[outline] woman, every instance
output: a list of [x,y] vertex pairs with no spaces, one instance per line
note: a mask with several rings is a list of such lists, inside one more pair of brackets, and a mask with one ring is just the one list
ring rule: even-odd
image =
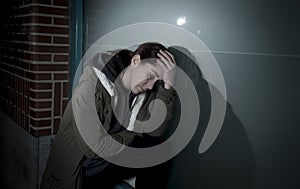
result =
[[[144,169],[132,169],[126,168],[112,164],[101,158],[98,154],[102,154],[106,152],[113,153],[122,150],[112,145],[101,129],[104,129],[109,135],[120,143],[130,146],[137,147],[144,147],[156,145],[162,141],[161,137],[168,123],[172,116],[172,111],[175,98],[175,92],[172,86],[174,82],[175,70],[175,61],[173,57],[162,44],[149,42],[142,44],[133,52],[126,50],[122,50],[115,54],[112,58],[108,58],[109,53],[99,53],[91,59],[86,62],[84,66],[84,71],[80,79],[79,85],[75,91],[72,98],[67,106],[62,119],[60,127],[50,152],[46,168],[41,183],[41,188],[110,188],[113,183],[131,174],[136,175],[136,188],[148,188],[152,187],[154,173],[161,170],[160,166]],[[145,133],[137,132],[144,126],[136,123],[140,121],[148,120],[150,116],[149,108],[150,102],[155,99],[160,99],[165,103],[167,110],[165,118],[161,126],[154,130]],[[160,185],[154,188],[163,188],[164,181],[161,176],[161,180],[157,179]],[[93,106],[95,107],[97,117],[93,116]]]

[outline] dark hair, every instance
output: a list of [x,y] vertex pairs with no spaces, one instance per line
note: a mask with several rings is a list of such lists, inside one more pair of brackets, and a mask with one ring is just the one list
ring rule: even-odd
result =
[[122,49],[113,56],[110,61],[116,64],[117,62],[120,63],[120,68],[118,68],[122,70],[126,67],[130,65],[131,59],[133,55],[133,52],[129,50],[125,49]]
[[160,50],[167,50],[167,48],[161,44],[156,42],[147,42],[138,46],[136,50],[133,53],[133,55],[139,54],[141,59],[142,61],[142,59],[159,58],[157,55],[157,54],[159,51]]
[[[130,65],[131,59],[133,55],[133,52],[129,50],[125,49],[121,49],[123,50],[118,51],[115,55],[111,57],[107,63],[105,65],[102,70],[110,80],[114,82],[117,77],[126,67]],[[104,56],[108,56],[105,54],[101,55]],[[114,52],[109,52],[112,53]]]
[[102,71],[106,73],[107,77],[112,81],[116,80],[115,79],[121,72],[123,70],[128,66],[130,65],[132,57],[137,54],[139,54],[141,58],[141,60],[144,59],[158,58],[157,53],[161,50],[166,50],[168,49],[159,43],[153,42],[147,42],[138,46],[136,50],[133,52],[127,49],[112,51],[109,53],[116,53],[109,60],[105,65],[102,70]]

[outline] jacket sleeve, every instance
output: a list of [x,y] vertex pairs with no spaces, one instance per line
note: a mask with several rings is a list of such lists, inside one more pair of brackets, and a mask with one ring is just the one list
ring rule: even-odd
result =
[[[166,115],[163,122],[162,123],[157,129],[153,131],[148,133],[150,135],[156,137],[162,136],[162,135],[168,126],[170,122],[170,121],[173,117],[173,115],[176,99],[176,92],[174,88],[168,89],[164,88],[164,84],[163,81],[160,81],[157,86],[155,93],[155,98],[161,100],[163,100],[162,101],[166,107]],[[161,110],[156,110],[159,111],[163,111]]]
[[124,145],[130,144],[133,140],[137,133],[131,132],[126,130],[122,132],[116,134],[108,135],[106,131],[108,128],[104,128],[99,118],[99,111],[105,111],[103,110],[97,110],[95,103],[95,89],[97,81],[97,78],[93,72],[90,68],[86,68],[84,75],[81,79],[79,85],[74,92],[72,98],[72,105],[75,129],[76,137],[80,148],[84,155],[90,158],[95,158],[99,156],[103,157],[108,156],[114,155],[120,152],[124,147]]
[[[153,100],[153,98],[157,99],[162,100],[166,107],[167,112],[163,122],[162,123],[159,128],[158,128],[151,132],[147,133],[149,135],[156,137],[162,136],[162,135],[168,126],[170,121],[173,117],[173,113],[176,100],[176,93],[174,89],[173,88],[169,89],[166,89],[162,86],[165,84],[161,81],[162,82],[159,82],[155,91],[153,91],[154,97],[149,99],[151,100],[149,101]],[[126,130],[121,131],[121,132],[114,134],[111,135],[113,138],[123,144],[129,145],[134,139],[136,136],[141,137],[146,133],[144,133],[134,132]],[[139,127],[137,123],[136,127]],[[142,119],[141,116],[140,119]]]

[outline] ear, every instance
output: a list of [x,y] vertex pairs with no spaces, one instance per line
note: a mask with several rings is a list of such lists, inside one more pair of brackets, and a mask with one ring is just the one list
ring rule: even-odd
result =
[[134,65],[135,65],[140,62],[140,56],[141,55],[137,54],[133,56],[131,60],[131,64]]

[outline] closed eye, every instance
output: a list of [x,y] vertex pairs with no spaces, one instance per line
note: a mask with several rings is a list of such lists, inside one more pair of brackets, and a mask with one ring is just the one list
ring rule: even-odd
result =
[[159,76],[157,72],[152,69],[150,70],[153,72],[152,75],[154,74],[154,78],[156,76],[158,79],[159,77]]
[[147,74],[147,80],[150,80],[155,78],[155,75],[153,74],[149,74],[151,73]]

